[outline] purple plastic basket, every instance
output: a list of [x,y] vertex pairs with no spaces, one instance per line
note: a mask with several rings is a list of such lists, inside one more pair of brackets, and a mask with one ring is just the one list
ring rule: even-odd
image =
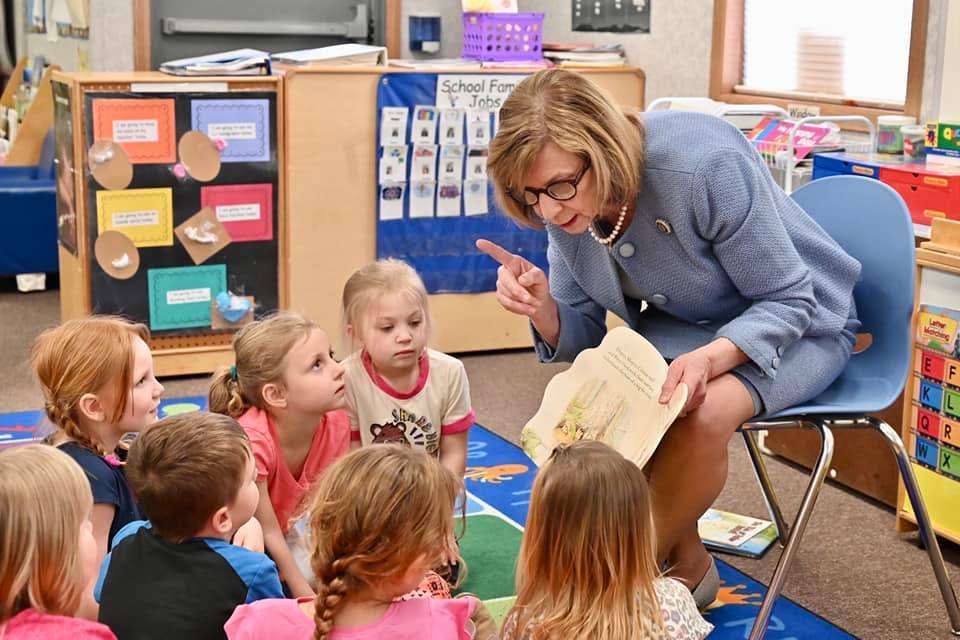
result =
[[532,12],[510,13],[496,13],[464,12],[463,17],[463,44],[462,57],[484,61],[529,61],[542,59],[542,38],[544,14]]

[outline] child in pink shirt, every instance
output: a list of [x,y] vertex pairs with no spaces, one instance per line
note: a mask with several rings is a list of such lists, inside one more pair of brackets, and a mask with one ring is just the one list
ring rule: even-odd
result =
[[282,578],[294,597],[313,596],[313,589],[307,574],[297,563],[296,531],[291,531],[290,523],[311,484],[334,460],[348,452],[350,445],[349,417],[341,410],[345,395],[344,370],[335,359],[326,333],[301,315],[284,312],[246,325],[233,340],[237,366],[221,368],[212,378],[209,395],[210,410],[237,418],[249,437],[257,469],[257,485],[260,491],[260,502],[255,515],[262,525],[266,550],[275,562]]
[[453,533],[453,506],[463,483],[423,450],[391,445],[358,449],[335,463],[321,478],[309,503],[313,569],[317,577],[317,597],[294,600],[266,600],[238,607],[225,626],[228,640],[250,640],[267,636],[274,640],[363,640],[382,638],[397,640],[464,640],[496,638],[496,630],[481,622],[484,611],[479,601],[471,596],[454,599],[419,598],[397,601],[421,583],[430,567],[436,565]]
[[30,445],[0,453],[0,542],[5,550],[0,562],[0,584],[5,588],[0,594],[0,637],[4,640],[45,640],[51,638],[67,638],[85,640],[115,640],[115,636],[106,625],[73,617],[81,602],[81,596],[97,569],[98,555],[90,517],[93,501],[90,485],[81,467],[65,453],[50,445]]

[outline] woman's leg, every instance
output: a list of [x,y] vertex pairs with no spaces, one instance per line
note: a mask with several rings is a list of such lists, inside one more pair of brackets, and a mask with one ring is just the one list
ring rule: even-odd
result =
[[755,410],[753,398],[742,381],[732,374],[725,374],[709,382],[705,400],[699,408],[674,423],[666,433],[648,467],[656,527],[658,562],[669,561],[672,575],[692,586],[696,585],[709,567],[710,559],[697,534],[697,520],[713,503],[725,484],[728,464],[727,445],[732,435],[741,424],[753,417]]

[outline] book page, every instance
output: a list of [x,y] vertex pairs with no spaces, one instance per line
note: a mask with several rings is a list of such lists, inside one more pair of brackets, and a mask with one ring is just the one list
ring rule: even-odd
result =
[[668,367],[664,359],[647,340],[627,327],[617,327],[608,333],[598,348],[581,351],[568,370],[555,376],[547,386],[540,409],[521,431],[521,446],[537,465],[546,461],[555,446],[583,439],[599,440],[613,447],[628,459],[643,467],[652,455],[666,430],[679,413],[686,401],[687,387],[680,384],[667,405],[660,404],[658,399]]
[[766,520],[715,509],[709,509],[698,521],[698,532],[702,540],[732,546],[740,546],[768,527],[772,525],[771,521]]

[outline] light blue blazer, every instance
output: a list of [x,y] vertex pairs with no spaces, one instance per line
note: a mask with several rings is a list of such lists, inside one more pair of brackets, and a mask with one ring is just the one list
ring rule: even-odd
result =
[[[535,346],[541,361],[570,361],[583,349],[597,346],[605,334],[605,315],[609,309],[650,341],[669,359],[726,336],[752,360],[734,371],[756,387],[768,415],[813,397],[833,381],[847,363],[858,327],[852,293],[861,264],[844,252],[775,182],[761,157],[737,129],[720,119],[702,114],[664,111],[642,114],[646,127],[646,163],[633,221],[609,250],[587,234],[571,235],[550,224],[548,253],[550,289],[560,308],[560,337],[555,351],[534,332]],[[641,300],[648,304],[641,314]]]

